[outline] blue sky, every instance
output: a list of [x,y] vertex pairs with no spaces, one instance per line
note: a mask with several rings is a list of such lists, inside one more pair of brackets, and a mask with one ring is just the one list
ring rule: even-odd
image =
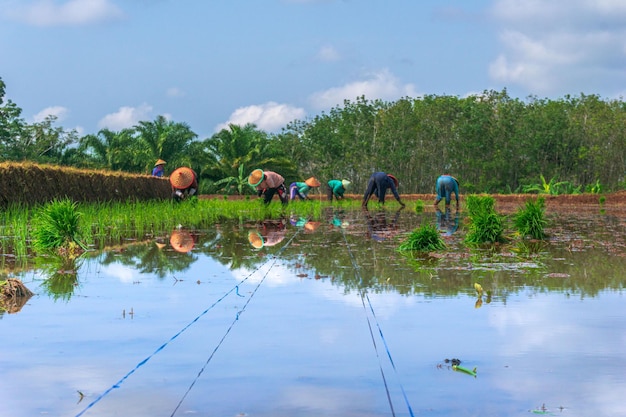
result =
[[405,96],[418,97],[425,94],[462,96],[506,88],[512,97],[562,98],[566,95],[597,94],[606,99],[620,99],[626,95],[626,1],[620,0],[255,0],[0,0],[0,76],[7,85],[6,97],[23,109],[23,116],[29,123],[56,114],[59,125],[86,135],[106,127],[116,131],[162,115],[187,124],[203,139],[230,123],[254,123],[261,129],[275,133],[292,120],[310,118],[358,96],[393,101]]

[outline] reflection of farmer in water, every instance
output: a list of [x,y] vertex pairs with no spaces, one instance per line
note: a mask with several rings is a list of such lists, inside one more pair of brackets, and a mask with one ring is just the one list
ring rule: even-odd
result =
[[458,228],[459,224],[459,214],[458,209],[455,213],[454,218],[451,214],[451,210],[449,206],[446,206],[445,210],[445,214],[438,208],[436,209],[437,221],[437,229],[446,236],[450,236],[455,233]]
[[363,210],[367,221],[368,231],[367,236],[376,241],[383,241],[392,238],[400,232],[397,224],[399,219],[400,213],[404,207],[397,210],[393,218],[389,222],[387,217],[388,213],[383,210],[375,212],[373,215],[367,210]]
[[260,249],[264,247],[274,246],[282,241],[285,237],[286,232],[285,223],[283,220],[266,220],[257,225],[257,231],[250,231],[248,235],[248,239],[251,245],[256,249]]

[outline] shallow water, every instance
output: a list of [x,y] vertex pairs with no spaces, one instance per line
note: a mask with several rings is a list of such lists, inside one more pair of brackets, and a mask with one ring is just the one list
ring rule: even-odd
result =
[[[464,218],[458,217],[458,229],[445,237],[449,249],[438,253],[406,257],[395,250],[408,233],[423,222],[437,222],[435,214],[388,211],[360,212],[327,211],[321,223],[307,223],[296,218],[258,224],[222,224],[210,231],[172,231],[176,239],[136,244],[81,259],[73,264],[51,262],[51,267],[22,273],[20,277],[35,294],[18,313],[0,315],[3,338],[0,347],[0,415],[5,416],[276,416],[381,416],[385,415],[482,416],[514,416],[532,413],[573,416],[626,416],[626,366],[623,359],[626,348],[626,314],[624,290],[626,265],[626,221],[603,213],[551,217],[547,242],[515,242],[494,247],[470,248],[463,244]],[[476,371],[476,377],[452,369],[447,359],[460,359],[463,367]],[[259,232],[266,246],[255,250],[255,232]],[[480,283],[484,291],[479,298],[473,283]],[[455,225],[454,214],[443,227]]]

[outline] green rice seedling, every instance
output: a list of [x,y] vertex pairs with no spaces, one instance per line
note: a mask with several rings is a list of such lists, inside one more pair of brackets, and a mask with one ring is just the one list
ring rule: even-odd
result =
[[81,214],[77,210],[77,204],[69,199],[55,200],[43,206],[35,215],[33,219],[33,228],[34,246],[37,251],[49,251],[63,249],[71,250],[76,245],[83,249],[87,249],[79,239],[79,221]]
[[445,249],[446,245],[435,226],[431,224],[424,224],[410,233],[408,237],[398,248],[399,251],[419,251],[430,252]]
[[600,206],[604,206],[604,205],[606,201],[606,196],[600,196],[598,200]]
[[544,217],[545,207],[545,199],[539,196],[535,201],[531,200],[526,201],[525,207],[518,209],[518,210],[514,217],[514,225],[522,238],[529,236],[534,239],[543,239],[545,235],[544,229],[547,223]]
[[415,203],[415,212],[417,213],[421,213],[424,211],[425,205],[424,201],[417,199]]
[[491,212],[495,211],[495,200],[493,197],[486,195],[477,195],[473,194],[467,196],[466,201],[466,207],[468,214],[470,218],[474,216],[479,215],[482,213]]
[[471,195],[467,197],[466,204],[469,217],[469,223],[468,232],[465,238],[466,243],[474,244],[505,242],[503,217],[495,212],[495,199],[490,196],[485,196]]

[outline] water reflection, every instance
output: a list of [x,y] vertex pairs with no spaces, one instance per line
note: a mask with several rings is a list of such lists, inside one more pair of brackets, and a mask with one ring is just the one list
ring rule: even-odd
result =
[[400,214],[404,207],[402,205],[391,218],[389,214],[386,210],[380,210],[373,213],[366,208],[363,209],[363,211],[368,229],[367,237],[379,242],[390,239],[398,235],[401,231],[398,225]]
[[[622,289],[623,278],[617,271],[626,270],[626,257],[614,256],[621,242],[619,236],[595,228],[582,218],[575,232],[567,230],[561,225],[550,230],[550,239],[546,241],[517,240],[511,243],[468,248],[464,246],[462,233],[457,230],[447,240],[447,250],[414,258],[406,258],[397,252],[398,245],[408,233],[432,215],[428,213],[401,215],[402,211],[360,211],[348,212],[332,209],[324,213],[325,222],[312,222],[305,219],[282,219],[253,223],[224,222],[214,230],[188,231],[183,240],[187,246],[182,253],[174,249],[161,248],[156,243],[127,245],[122,249],[96,254],[103,265],[117,263],[134,267],[142,273],[152,273],[161,278],[190,268],[202,253],[233,269],[243,267],[254,268],[264,262],[264,255],[279,255],[286,264],[302,264],[302,256],[306,253],[306,265],[311,269],[309,276],[331,277],[333,283],[349,291],[365,284],[375,290],[396,291],[401,294],[425,294],[429,296],[449,296],[472,292],[474,281],[492,289],[491,295],[505,300],[509,295],[531,284],[540,291],[552,290],[593,295],[605,288]],[[351,258],[346,243],[355,257],[363,283],[354,277]],[[74,267],[52,267],[56,271],[71,271]],[[291,244],[285,245],[296,233],[301,233]],[[454,214],[450,219],[453,228],[458,219]],[[375,249],[370,242],[376,242]]]
[[267,220],[260,222],[255,225],[255,230],[250,231],[248,234],[248,241],[253,248],[258,250],[267,247],[275,246],[282,242],[286,234],[286,223],[284,219],[277,220]]
[[439,207],[436,208],[437,226],[438,230],[446,236],[450,236],[456,232],[459,226],[459,212],[457,208],[454,215],[452,215],[450,207],[446,206],[444,214]]
[[43,258],[37,258],[37,262],[40,266],[40,274],[43,279],[41,286],[45,293],[52,297],[55,300],[62,300],[69,301],[72,296],[79,286],[78,271],[85,259],[85,256],[73,257],[54,255]]
[[[625,285],[624,223],[580,216],[573,220],[553,222],[546,242],[527,241],[473,248],[463,246],[463,229],[448,237],[448,250],[416,260],[406,259],[395,250],[404,235],[425,221],[433,221],[434,213],[373,212],[330,210],[317,223],[280,220],[267,223],[225,222],[210,230],[187,230],[178,252],[170,235],[157,237],[151,242],[128,244],[48,269],[48,279],[57,274],[71,275],[61,285],[49,280],[50,293],[31,299],[19,314],[0,316],[4,337],[0,352],[0,366],[8,383],[0,392],[0,415],[23,417],[41,414],[74,415],[141,363],[140,368],[85,415],[169,415],[193,380],[198,379],[176,415],[199,414],[271,416],[275,415],[390,416],[388,400],[396,406],[396,415],[407,415],[399,383],[417,414],[456,415],[527,415],[530,410],[559,412],[561,406],[571,415],[615,416],[626,412],[622,396],[626,383],[620,364],[624,349],[623,289]],[[366,290],[399,372],[378,361],[363,315],[362,291]],[[437,368],[445,358],[462,358],[461,365],[477,371],[478,379]],[[372,231],[381,225],[398,233],[373,240]],[[379,377],[383,370],[389,377],[387,394]],[[250,232],[264,241],[260,249],[250,241]],[[174,275],[180,279],[176,285],[162,278]],[[174,340],[173,335],[191,323],[186,332]],[[147,362],[140,362],[152,352],[156,355]],[[118,272],[123,270],[128,278],[120,279]],[[121,312],[133,311],[132,320]],[[68,303],[54,303],[59,297]]]

